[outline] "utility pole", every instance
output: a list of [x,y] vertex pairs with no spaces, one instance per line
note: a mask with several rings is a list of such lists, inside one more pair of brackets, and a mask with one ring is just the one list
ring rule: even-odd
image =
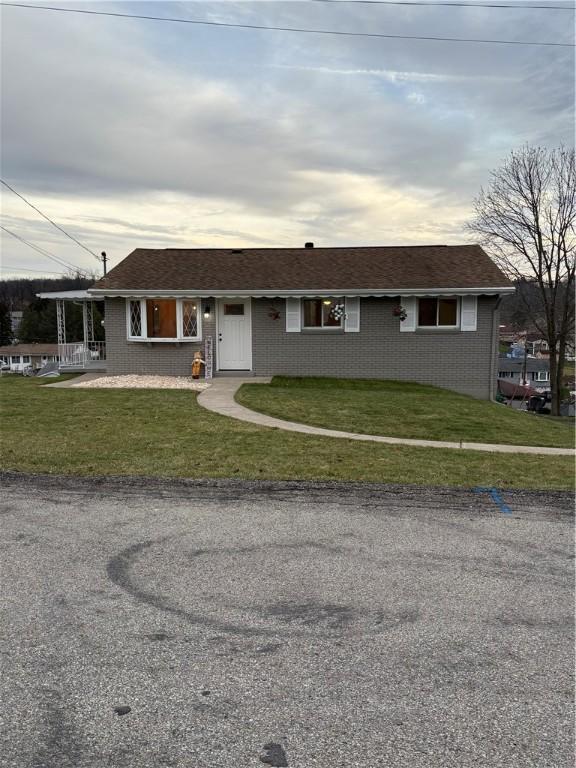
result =
[[522,383],[527,387],[527,345],[528,341],[526,336],[524,347],[524,356],[522,370]]
[[101,258],[103,265],[103,273],[105,277],[107,273],[107,255],[105,251],[101,251]]

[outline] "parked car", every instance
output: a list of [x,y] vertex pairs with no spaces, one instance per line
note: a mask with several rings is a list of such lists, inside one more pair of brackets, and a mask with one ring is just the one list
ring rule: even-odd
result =
[[551,414],[551,403],[552,401],[551,392],[545,392],[529,397],[527,405],[527,410],[533,412],[543,414]]

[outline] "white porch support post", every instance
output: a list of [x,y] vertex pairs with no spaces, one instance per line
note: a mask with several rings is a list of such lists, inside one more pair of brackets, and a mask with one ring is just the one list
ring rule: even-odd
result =
[[93,312],[94,306],[94,302],[91,300],[85,303],[86,309],[87,327],[86,340],[89,342],[94,342],[94,316]]
[[57,306],[57,334],[58,344],[62,345],[66,344],[65,309],[65,304],[64,300],[57,300],[56,304]]
[[89,359],[90,361],[90,351],[91,347],[90,343],[94,341],[93,314],[93,301],[83,301],[82,305],[83,309],[83,361],[85,366]]
[[58,347],[59,367],[64,362],[64,358],[66,341],[65,301],[60,299],[56,301],[57,317],[57,337]]

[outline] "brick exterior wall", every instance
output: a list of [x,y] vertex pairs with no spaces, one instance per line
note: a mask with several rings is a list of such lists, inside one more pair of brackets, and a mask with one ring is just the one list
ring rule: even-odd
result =
[[[358,333],[304,331],[300,333],[286,333],[285,328],[285,300],[253,299],[252,307],[253,375],[289,375],[395,379],[435,385],[484,399],[492,398],[496,379],[498,312],[494,313],[497,297],[478,297],[477,332],[437,331],[400,332],[400,320],[392,315],[392,309],[398,302],[394,299],[369,298],[361,300],[360,329]],[[110,374],[144,373],[153,374],[189,375],[194,351],[204,348],[202,343],[133,342],[127,340],[125,299],[106,299],[106,317],[107,369]],[[202,300],[202,307],[209,303],[211,309],[210,320],[203,320],[203,337],[213,335],[216,358],[217,350],[215,300]],[[276,321],[269,316],[271,306],[280,312],[280,317]],[[215,358],[214,373],[218,362]]]
[[[354,333],[313,331],[297,333],[285,333],[285,300],[252,300],[253,342],[253,366],[255,375],[270,375],[274,374],[407,380],[447,388],[483,399],[493,397],[497,351],[498,316],[494,316],[497,297],[478,297],[477,332],[433,331],[400,332],[400,320],[391,313],[397,299],[361,298],[360,332]],[[274,321],[268,315],[272,305],[280,312],[280,318]]]
[[[127,340],[126,305],[125,298],[106,299],[105,308],[105,319],[107,367],[107,373],[114,375],[127,374],[190,375],[193,356],[195,351],[204,351],[203,342],[161,342],[131,341]],[[209,320],[202,318],[202,338],[211,335],[216,343],[215,300],[202,300],[200,304],[202,311],[206,305],[210,305],[210,316]]]

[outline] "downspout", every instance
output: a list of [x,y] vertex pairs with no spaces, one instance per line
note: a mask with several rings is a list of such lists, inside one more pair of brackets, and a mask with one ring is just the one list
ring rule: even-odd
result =
[[489,399],[495,401],[496,376],[497,364],[499,353],[499,310],[502,300],[502,296],[500,295],[497,300],[492,313],[492,349],[490,370],[489,393]]

